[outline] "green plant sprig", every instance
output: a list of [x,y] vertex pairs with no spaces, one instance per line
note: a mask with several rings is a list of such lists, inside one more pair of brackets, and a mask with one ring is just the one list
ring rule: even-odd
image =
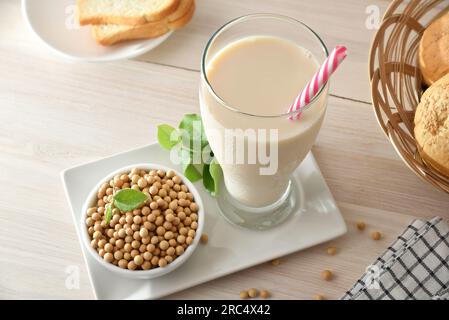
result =
[[159,125],[157,135],[159,145],[163,148],[169,150],[177,147],[179,156],[182,166],[184,175],[191,181],[195,182],[203,179],[203,186],[214,196],[218,191],[218,187],[222,178],[222,169],[218,162],[214,157],[206,137],[200,115],[196,114],[185,114],[177,128],[175,128],[167,124],[163,124]]

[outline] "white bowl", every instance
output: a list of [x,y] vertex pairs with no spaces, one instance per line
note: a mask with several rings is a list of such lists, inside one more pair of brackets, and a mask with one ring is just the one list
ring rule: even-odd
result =
[[[81,233],[82,241],[86,249],[99,264],[120,276],[136,279],[149,279],[159,277],[168,273],[180,267],[184,262],[188,260],[196,248],[203,232],[204,222],[205,217],[203,204],[199,193],[195,186],[183,175],[177,171],[167,167],[157,164],[135,164],[133,165],[124,167],[110,174],[100,181],[92,190],[86,200],[83,207],[81,217]],[[98,190],[103,183],[108,181],[118,174],[130,172],[132,168],[137,168],[146,170],[157,169],[165,171],[173,170],[182,180],[194,197],[195,201],[199,205],[198,216],[198,226],[195,237],[191,245],[189,245],[183,254],[175,259],[164,268],[156,268],[148,270],[130,270],[121,268],[105,261],[101,258],[96,250],[91,247],[91,237],[89,236],[85,221],[87,210],[96,203]]]

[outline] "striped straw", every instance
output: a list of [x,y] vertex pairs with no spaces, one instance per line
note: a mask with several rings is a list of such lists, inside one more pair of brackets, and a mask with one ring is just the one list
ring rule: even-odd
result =
[[301,114],[301,109],[306,106],[327,82],[331,76],[346,57],[347,55],[347,51],[346,47],[342,46],[336,46],[336,47],[314,75],[310,82],[306,86],[303,90],[297,97],[294,102],[290,107],[288,111],[289,113],[295,111],[300,111],[296,116],[290,116],[289,119],[293,120],[294,118],[299,119]]

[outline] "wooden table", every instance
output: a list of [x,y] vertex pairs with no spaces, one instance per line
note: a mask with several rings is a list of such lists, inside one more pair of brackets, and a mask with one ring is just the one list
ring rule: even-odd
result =
[[[213,299],[236,299],[240,290],[252,287],[268,289],[276,299],[308,299],[319,293],[329,298],[339,298],[377,257],[413,219],[439,215],[449,219],[449,196],[434,189],[414,175],[401,161],[377,125],[371,106],[367,64],[369,45],[375,30],[368,30],[365,25],[367,7],[374,4],[383,13],[389,2],[380,0],[314,1],[280,0],[197,0],[197,11],[192,23],[155,50],[136,59],[102,64],[68,62],[54,55],[28,30],[21,16],[20,3],[16,0],[2,0],[0,7],[0,147],[0,298],[45,298],[92,299],[93,295],[66,199],[63,193],[59,172],[68,167],[150,143],[155,140],[155,126],[162,122],[175,124],[185,112],[198,112],[198,91],[200,54],[211,33],[228,20],[240,15],[256,12],[270,12],[290,15],[307,23],[321,35],[330,48],[340,42],[350,49],[350,57],[333,82],[327,117],[313,152],[350,229],[346,235],[334,241],[285,257],[279,267],[267,263],[175,294],[170,298]],[[79,289],[68,289],[65,284],[68,270],[72,265],[81,269]],[[333,269],[336,278],[328,283],[319,278],[322,269]],[[382,231],[384,238],[374,242],[369,235],[372,230]],[[338,247],[338,255],[328,256],[324,250],[331,244]],[[360,220],[367,222],[367,230],[360,232],[355,228],[355,222]]]

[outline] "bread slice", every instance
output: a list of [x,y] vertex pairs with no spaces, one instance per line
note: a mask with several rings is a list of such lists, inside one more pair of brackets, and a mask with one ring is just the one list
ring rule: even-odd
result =
[[177,20],[178,20],[187,14],[188,14],[194,4],[194,0],[180,0],[179,3],[179,5],[175,11],[168,16],[168,21],[171,22]]
[[[113,25],[109,24],[105,25],[96,25],[92,26],[92,33],[93,37],[99,44],[106,45],[111,45],[122,41],[129,40],[144,39],[158,37],[172,30],[175,30],[183,27],[192,19],[195,9],[195,5],[194,0],[181,0],[181,3],[177,11],[165,19],[161,21],[149,23],[142,25],[131,26],[123,25]],[[179,12],[183,12],[184,14],[180,16]],[[173,17],[180,17],[177,19],[173,19]],[[186,6],[190,3],[190,7]]]
[[177,19],[173,19],[173,15],[170,15],[167,21],[168,26],[170,30],[176,30],[181,28],[188,24],[193,17],[196,8],[194,0],[180,0],[185,2],[185,4],[189,4],[189,7],[185,6],[184,13],[183,15],[178,17]]
[[122,41],[131,40],[141,39],[146,38],[155,38],[163,35],[170,31],[166,23],[157,22],[153,22],[137,27],[132,27],[124,25],[118,25],[112,24],[93,26],[92,29],[92,35],[96,42],[102,45],[112,45]]
[[135,25],[144,24],[151,22],[159,21],[176,11],[180,3],[180,0],[77,0],[78,15],[80,25],[95,24],[112,24]]

